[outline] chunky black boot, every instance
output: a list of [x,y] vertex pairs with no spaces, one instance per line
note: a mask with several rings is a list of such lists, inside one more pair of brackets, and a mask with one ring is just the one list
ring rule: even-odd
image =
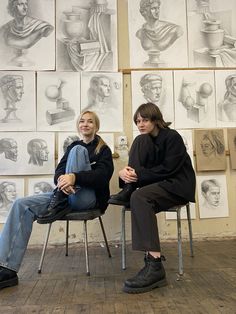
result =
[[155,258],[149,254],[144,258],[145,265],[138,273],[137,275],[131,278],[126,280],[124,284],[123,291],[127,293],[142,293],[150,291],[155,288],[161,287],[167,285],[165,270],[162,263],[162,259],[160,258]]
[[0,266],[0,289],[1,289],[12,286],[18,285],[18,277],[16,272],[6,268]]
[[129,203],[131,195],[136,188],[136,185],[132,183],[128,183],[126,184],[125,184],[123,189],[118,193],[110,196],[110,200],[112,204],[116,204],[119,205],[123,203]]
[[71,209],[68,203],[68,195],[67,195],[60,190],[56,189],[54,191],[48,207],[47,212],[37,218],[37,222],[41,224],[51,223],[58,219],[59,219],[71,211]]

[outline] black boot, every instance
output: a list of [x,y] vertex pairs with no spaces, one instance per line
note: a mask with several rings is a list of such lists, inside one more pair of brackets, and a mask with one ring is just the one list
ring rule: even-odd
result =
[[56,189],[55,188],[46,213],[42,215],[41,215],[37,218],[37,222],[41,224],[51,223],[58,219],[59,219],[71,211],[71,209],[68,203],[68,195],[67,195],[60,190]]
[[0,266],[0,289],[1,289],[12,286],[18,285],[18,277],[16,272],[6,268]]
[[137,275],[131,278],[126,280],[124,284],[123,291],[127,293],[141,293],[150,291],[155,288],[159,287],[164,286],[167,284],[166,279],[165,269],[164,269],[161,258],[155,258],[149,254],[144,258],[145,265],[138,273]]
[[129,203],[131,195],[136,188],[136,185],[132,183],[129,183],[125,184],[123,189],[118,193],[110,196],[110,200],[107,202],[113,204],[122,205],[124,203],[130,204]]

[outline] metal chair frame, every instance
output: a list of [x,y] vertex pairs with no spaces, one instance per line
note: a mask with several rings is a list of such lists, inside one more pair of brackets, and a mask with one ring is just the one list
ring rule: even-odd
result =
[[[98,209],[94,209],[84,212],[72,212],[66,215],[57,221],[61,220],[66,221],[66,254],[64,255],[68,256],[68,250],[69,242],[68,244],[69,232],[69,222],[72,221],[83,221],[84,245],[85,250],[86,268],[86,273],[89,277],[90,275],[89,259],[88,248],[88,241],[87,226],[87,222],[88,220],[92,220],[98,218],[99,220],[104,239],[109,259],[111,255],[106,235],[102,219],[101,217],[102,215],[101,211]],[[45,238],[45,239],[42,252],[38,269],[38,273],[41,273],[42,271],[43,262],[45,257],[46,250],[51,229],[52,223],[49,223]]]

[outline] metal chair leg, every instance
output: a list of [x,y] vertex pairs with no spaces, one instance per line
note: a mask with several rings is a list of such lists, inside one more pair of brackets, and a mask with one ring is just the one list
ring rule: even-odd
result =
[[45,239],[43,248],[41,256],[39,265],[38,269],[38,273],[41,273],[43,263],[45,255],[46,249],[48,242],[50,232],[52,223],[51,222],[48,226],[48,228]]
[[86,272],[87,276],[90,276],[89,262],[88,247],[88,243],[87,228],[87,222],[88,221],[84,220],[84,236],[85,250],[86,266]]
[[68,245],[69,231],[69,220],[66,220],[66,254],[64,255],[68,256]]
[[181,208],[180,206],[177,210],[177,225],[178,241],[178,251],[179,267],[179,275],[183,275],[183,262],[182,247],[182,243],[181,226]]
[[191,257],[194,257],[193,248],[193,244],[192,229],[191,219],[190,206],[189,204],[186,204],[187,217],[188,221],[189,232],[190,246],[190,253]]
[[110,248],[109,247],[105,231],[102,219],[99,215],[99,218],[98,216],[99,220],[102,231],[105,243],[109,258],[111,258]]
[[125,223],[125,217],[126,207],[124,206],[122,207],[121,220],[121,243],[122,265],[122,269],[125,270],[126,268],[126,240]]

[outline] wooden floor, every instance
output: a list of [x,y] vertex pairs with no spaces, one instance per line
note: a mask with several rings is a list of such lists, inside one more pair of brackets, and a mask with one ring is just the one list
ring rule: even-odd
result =
[[69,256],[65,257],[64,247],[54,247],[47,250],[42,274],[36,273],[41,252],[41,248],[32,248],[28,249],[19,274],[20,284],[15,287],[0,290],[0,313],[71,313],[89,313],[93,314],[112,313],[182,313],[208,313],[212,314],[223,313],[232,314],[236,313],[236,239],[220,241],[199,241],[194,243],[195,257],[190,258],[188,243],[184,243],[184,267],[185,273],[182,279],[178,281],[177,270],[178,263],[176,253],[178,243],[162,243],[163,254],[167,257],[164,263],[167,274],[168,286],[147,293],[136,295],[124,294],[121,289],[125,278],[133,275],[143,264],[143,254],[139,252],[133,252],[129,244],[127,248],[127,262],[128,266],[126,270],[121,270],[120,248],[115,245],[111,245],[112,258],[108,258],[105,248],[97,244],[90,246],[90,259],[91,277],[85,275],[85,258],[82,246],[73,245],[69,251]]

